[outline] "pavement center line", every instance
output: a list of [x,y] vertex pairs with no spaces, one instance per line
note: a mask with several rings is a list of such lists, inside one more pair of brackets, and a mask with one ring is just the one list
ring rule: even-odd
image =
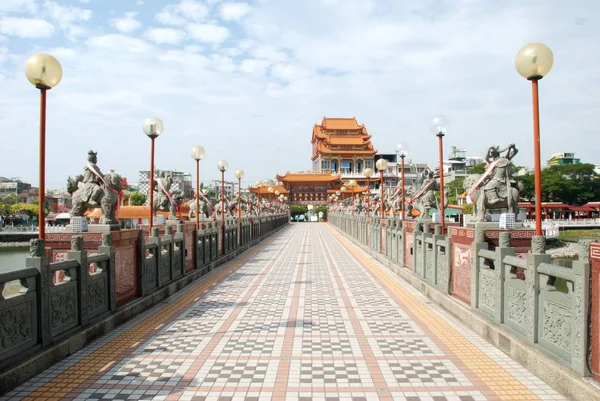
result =
[[333,235],[347,250],[371,275],[375,277],[390,294],[398,299],[420,317],[422,322],[433,332],[491,389],[503,400],[540,400],[533,393],[505,369],[494,361],[422,303],[385,272],[376,263],[369,259],[352,243],[331,227],[326,227]]
[[[387,389],[387,385],[376,358],[357,317],[355,309],[352,304],[348,295],[350,289],[345,286],[341,279],[339,269],[332,256],[331,251],[326,244],[327,242],[320,229],[318,235],[320,239],[320,247],[325,255],[326,265],[332,272],[336,283],[340,292],[344,306],[349,316],[351,324],[356,334],[358,342],[367,365],[368,370],[371,376],[373,384],[376,389]],[[393,400],[391,395],[387,390],[378,392],[379,400]]]

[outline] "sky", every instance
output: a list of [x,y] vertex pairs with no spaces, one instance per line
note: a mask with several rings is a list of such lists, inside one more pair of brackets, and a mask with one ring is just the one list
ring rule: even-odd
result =
[[594,0],[262,0],[246,1],[204,0],[72,0],[68,1],[0,0],[0,176],[17,178],[38,185],[39,93],[24,76],[24,63],[31,54],[42,52],[54,55],[63,65],[63,80],[48,93],[47,136],[47,188],[64,188],[67,176],[84,172],[88,150],[98,151],[98,166],[104,171],[112,169],[136,183],[139,170],[150,169],[150,142],[141,129],[147,116],[157,116],[164,121],[165,131],[156,141],[156,168],[194,172],[195,164],[189,153],[193,145],[203,145],[207,154],[201,162],[202,182],[220,178],[216,163],[223,158],[230,163],[225,179],[234,180],[234,170],[244,169],[246,184],[311,167],[311,128],[325,117],[354,117],[367,128],[379,153],[393,153],[400,142],[409,147],[412,162],[437,163],[437,139],[429,130],[430,119],[439,113],[447,116],[453,125],[444,140],[446,155],[451,145],[467,149],[469,156],[483,156],[489,146],[515,142],[519,151],[515,164],[533,166],[531,84],[516,72],[513,59],[521,47],[532,42],[543,42],[554,51],[554,68],[540,83],[541,149],[543,161],[558,152],[573,152],[585,162],[599,163],[600,71],[600,2]]

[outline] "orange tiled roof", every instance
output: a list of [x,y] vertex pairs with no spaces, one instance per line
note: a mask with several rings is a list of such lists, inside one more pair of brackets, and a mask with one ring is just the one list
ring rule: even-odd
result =
[[351,118],[331,118],[323,117],[322,123],[322,127],[328,130],[360,130],[363,126],[358,124],[355,117]]
[[277,180],[285,183],[288,182],[332,182],[340,179],[340,176],[327,173],[311,174],[307,174],[291,173],[287,172],[284,176],[277,175]]
[[[279,191],[280,194],[287,195],[289,194],[289,191],[282,186],[278,185],[265,185],[257,188],[255,187],[249,187],[249,191],[255,194],[263,196],[267,196],[270,194],[272,194],[272,196],[275,196],[275,191]],[[268,190],[269,186],[273,188],[273,192],[271,193]]]
[[[118,213],[117,217],[120,219],[145,219],[149,217],[150,211],[149,206],[121,206]],[[97,208],[92,210],[85,213],[86,217],[91,218],[98,219],[102,216],[102,212],[100,208]],[[180,208],[179,218],[187,218],[189,210],[189,208],[185,202]],[[167,212],[158,211],[157,214],[168,216],[169,213]]]

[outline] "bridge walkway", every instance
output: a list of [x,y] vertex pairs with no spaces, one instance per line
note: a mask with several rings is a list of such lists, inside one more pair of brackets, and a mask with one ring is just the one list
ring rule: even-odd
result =
[[432,305],[425,298],[398,279],[325,224],[296,223],[226,265],[205,280],[194,285],[100,339],[11,392],[2,399],[133,400],[297,400],[392,400],[415,401],[556,400],[564,399],[547,385],[503,353]]

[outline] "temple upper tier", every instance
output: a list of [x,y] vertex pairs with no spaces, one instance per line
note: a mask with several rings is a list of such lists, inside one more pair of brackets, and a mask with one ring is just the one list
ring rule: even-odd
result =
[[377,152],[371,141],[371,136],[363,124],[359,125],[356,118],[331,118],[323,117],[322,124],[314,124],[311,142],[313,146],[312,160],[314,172],[341,174],[361,174],[364,168],[374,168],[374,156]]

